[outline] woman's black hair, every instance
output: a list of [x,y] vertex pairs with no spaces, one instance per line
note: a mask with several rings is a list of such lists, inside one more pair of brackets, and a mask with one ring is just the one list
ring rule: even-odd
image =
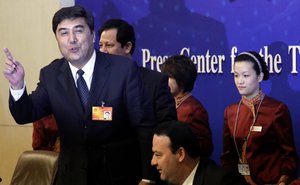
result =
[[263,59],[257,52],[253,51],[248,51],[250,52],[243,52],[238,55],[235,59],[234,62],[238,62],[245,61],[253,63],[254,69],[258,75],[262,72],[264,75],[263,80],[268,80],[269,78],[269,71],[265,61]]

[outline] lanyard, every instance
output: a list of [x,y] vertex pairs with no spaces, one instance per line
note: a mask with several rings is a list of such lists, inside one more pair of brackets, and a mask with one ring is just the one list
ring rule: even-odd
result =
[[[235,146],[240,162],[243,163],[242,158],[237,146],[236,139],[236,130],[237,124],[240,108],[242,101],[243,100],[240,100],[237,111],[236,116],[234,128],[234,132],[233,137]],[[258,116],[258,112],[260,108],[262,102],[264,98],[264,95],[261,99],[258,107],[254,118],[253,121],[253,122],[249,130],[249,132],[246,138],[245,143],[245,155],[246,153],[246,148],[251,132],[256,121]]]

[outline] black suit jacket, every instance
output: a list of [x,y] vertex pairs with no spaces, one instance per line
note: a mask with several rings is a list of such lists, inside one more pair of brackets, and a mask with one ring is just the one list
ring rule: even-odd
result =
[[140,67],[141,76],[146,90],[147,96],[150,98],[154,112],[156,123],[161,123],[166,121],[177,120],[177,114],[175,105],[175,101],[172,95],[171,94],[170,89],[168,85],[168,76],[159,72],[151,70],[146,68]]
[[[131,170],[132,162],[139,160],[134,151],[140,151],[143,168],[138,170],[142,172],[142,177],[148,179],[152,178],[152,169],[150,163],[152,154],[151,149],[152,133],[152,129],[154,125],[153,112],[150,102],[145,100],[142,96],[145,94],[143,84],[139,75],[139,69],[135,62],[123,57],[110,55],[96,51],[96,59],[91,86],[86,111],[82,108],[73,77],[67,61],[64,58],[56,60],[47,66],[41,69],[39,82],[36,90],[29,95],[25,92],[19,100],[14,102],[12,97],[10,97],[10,110],[14,118],[18,124],[23,124],[35,121],[49,114],[53,113],[56,119],[60,136],[61,146],[57,183],[63,185],[71,185],[117,184],[123,180],[123,184],[128,184],[132,183],[133,179],[137,180],[137,175],[135,171]],[[101,106],[104,101],[104,106],[113,108],[113,120],[109,122],[105,121],[93,121],[91,117],[93,106]],[[138,138],[139,148],[135,147],[132,142],[137,142],[135,138]],[[123,170],[114,170],[118,168]]]
[[247,185],[247,184],[244,179],[239,173],[232,171],[229,170],[216,165],[214,161],[207,159],[201,158],[194,178],[193,185]]

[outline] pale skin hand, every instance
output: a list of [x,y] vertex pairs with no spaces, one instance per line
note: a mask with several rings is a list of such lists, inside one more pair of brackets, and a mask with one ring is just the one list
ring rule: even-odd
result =
[[8,81],[10,84],[12,89],[16,90],[20,89],[24,86],[24,82],[25,72],[23,66],[19,62],[14,59],[8,48],[4,48],[3,50],[6,56],[5,61],[5,67],[3,73],[5,77]]

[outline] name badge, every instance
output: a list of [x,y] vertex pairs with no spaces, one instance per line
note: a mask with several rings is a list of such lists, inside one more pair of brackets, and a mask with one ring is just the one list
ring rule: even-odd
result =
[[241,175],[250,175],[250,169],[248,164],[238,164],[238,170]]
[[111,107],[105,107],[93,106],[92,109],[92,120],[97,121],[112,121],[113,117],[113,108]]
[[253,126],[252,129],[253,132],[261,132],[262,130],[262,126]]

